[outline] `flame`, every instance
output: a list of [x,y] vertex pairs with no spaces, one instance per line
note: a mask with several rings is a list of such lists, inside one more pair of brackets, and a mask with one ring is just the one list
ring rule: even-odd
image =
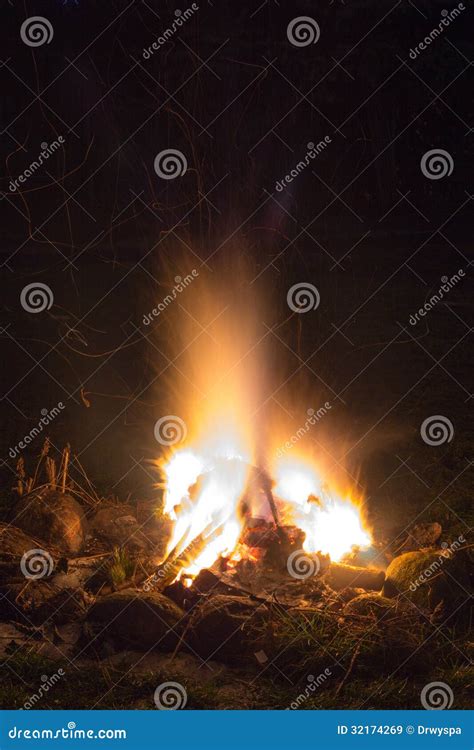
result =
[[[221,557],[237,560],[241,553],[236,551],[245,525],[243,498],[249,480],[249,464],[230,439],[223,439],[222,445],[226,447],[220,456],[184,449],[175,453],[164,468],[166,478],[165,511],[175,522],[167,553],[175,549],[179,554],[194,540],[203,535],[211,539],[204,549],[180,575],[195,576],[201,569],[210,567]],[[354,499],[342,496],[330,489],[315,467],[303,461],[279,460],[274,469],[276,479],[275,494],[282,522],[297,526],[306,533],[304,548],[307,552],[329,554],[332,560],[338,561],[355,546],[366,547],[371,544],[370,535],[364,528],[360,512]],[[257,516],[262,514],[262,497],[254,497],[250,511]],[[271,520],[270,508],[263,508],[263,513]]]
[[248,461],[239,445],[238,437],[230,431],[221,433],[220,440],[215,441],[215,430],[214,438],[203,441],[200,452],[185,449],[175,453],[164,467],[166,486],[164,511],[175,523],[167,549],[167,555],[174,549],[180,554],[192,541],[203,535],[210,538],[204,549],[181,574],[195,576],[201,569],[212,566],[220,557],[229,557],[234,552],[242,532],[244,523],[241,502],[242,495],[247,484],[248,470]]
[[303,461],[285,460],[279,462],[275,469],[276,482],[275,493],[283,502],[286,520],[302,529],[306,535],[303,547],[308,552],[329,554],[332,560],[338,561],[354,547],[368,547],[371,543],[371,538],[368,532],[364,529],[361,515],[356,502],[353,498],[341,496],[329,487],[314,466],[308,465]]
[[271,462],[270,433],[274,440],[277,433],[289,434],[288,425],[272,424],[268,394],[275,369],[263,345],[269,329],[262,327],[265,294],[252,283],[258,274],[246,268],[247,262],[239,251],[231,254],[228,248],[219,272],[198,279],[183,292],[183,304],[172,308],[175,324],[169,339],[177,349],[169,359],[179,361],[178,375],[173,373],[173,408],[187,424],[187,441],[158,463],[164,474],[164,512],[175,522],[167,551],[180,554],[196,539],[208,540],[204,548],[181,574],[193,576],[205,567],[210,567],[221,557],[235,559],[242,554],[252,555],[239,544],[248,516],[273,518],[264,492],[247,493],[250,467],[262,464],[260,453],[264,454],[269,475],[275,480],[275,498],[282,522],[296,525],[307,534],[304,545],[307,551],[328,553],[336,561],[354,545],[363,546],[371,544],[354,497],[329,487],[320,470],[311,460],[281,458]]

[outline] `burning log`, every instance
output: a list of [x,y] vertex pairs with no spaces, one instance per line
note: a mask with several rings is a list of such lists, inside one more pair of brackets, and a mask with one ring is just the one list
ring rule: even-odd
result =
[[[240,541],[247,546],[253,548],[267,549],[273,543],[277,542],[278,540],[276,527],[272,524],[259,520],[258,525],[252,525],[248,524]],[[290,542],[292,547],[301,548],[305,538],[304,532],[296,526],[284,525],[280,527],[284,531],[286,540]]]
[[284,527],[280,523],[277,509],[272,490],[272,481],[268,473],[264,470],[258,467],[251,467],[250,476],[250,484],[255,483],[263,492],[268,503],[274,522],[277,538],[271,545],[268,550],[275,559],[275,561],[281,565],[285,565],[288,557],[294,545],[288,537]]
[[212,524],[209,524],[203,532],[192,540],[179,555],[177,551],[186,537],[187,533],[173,549],[165,560],[160,565],[157,570],[144,584],[144,588],[150,587],[153,581],[153,587],[156,591],[161,592],[177,578],[183,569],[189,566],[202,552],[208,544],[222,532],[223,524],[212,530]]
[[[319,570],[321,556],[330,555],[338,559],[356,544],[363,546],[371,540],[364,530],[356,507],[349,498],[334,497],[322,487],[318,495],[310,491],[321,483],[317,474],[298,469],[289,472],[284,480],[278,477],[278,497],[273,494],[274,480],[261,464],[251,465],[238,456],[226,458],[212,458],[208,463],[199,455],[184,451],[176,454],[167,466],[167,493],[165,497],[165,511],[180,520],[173,534],[174,548],[147,583],[157,584],[160,591],[185,574],[194,578],[202,567],[210,568],[215,573],[233,569],[237,576],[247,581],[267,570],[269,574],[286,573],[289,558],[292,553],[307,548],[317,552]],[[183,549],[188,538],[177,540],[176,530],[186,528],[193,529],[194,539]],[[279,517],[280,503],[286,518],[293,520],[294,526],[283,525]],[[377,576],[375,584],[371,579],[367,584],[368,588],[380,588],[383,582]],[[346,585],[335,580],[334,586],[340,588]],[[211,517],[214,523],[202,529]],[[219,529],[212,529],[219,522]]]
[[269,505],[280,540],[284,543],[286,542],[286,535],[280,525],[278,514],[272,491],[272,483],[268,474],[261,469],[255,468],[254,470],[257,482],[259,483],[264,493]]

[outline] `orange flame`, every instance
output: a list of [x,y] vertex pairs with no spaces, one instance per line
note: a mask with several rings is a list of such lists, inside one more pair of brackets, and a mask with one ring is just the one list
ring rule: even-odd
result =
[[[364,546],[370,544],[370,536],[364,526],[355,498],[338,493],[331,489],[313,462],[297,458],[297,448],[292,448],[292,459],[280,458],[271,463],[269,441],[262,429],[270,429],[270,422],[261,413],[272,373],[261,344],[269,330],[261,325],[264,295],[248,280],[257,274],[248,274],[241,255],[236,251],[237,268],[233,267],[230,254],[226,255],[226,267],[205,279],[203,274],[187,288],[179,308],[175,308],[178,319],[171,339],[177,341],[180,376],[173,384],[176,394],[175,404],[187,427],[187,443],[178,447],[161,465],[165,476],[164,512],[175,522],[167,553],[174,549],[178,554],[201,535],[209,536],[209,543],[184,572],[194,576],[203,568],[213,565],[220,558],[234,555],[246,523],[242,499],[247,486],[250,466],[261,463],[256,448],[266,455],[268,473],[275,479],[275,497],[282,520],[300,527],[306,534],[305,547],[308,551],[328,553],[336,561],[355,545]],[[256,493],[246,510],[249,515],[271,519],[270,509],[262,494]],[[192,313],[181,314],[180,307],[188,308]]]
[[[165,511],[175,522],[167,553],[176,548],[179,554],[192,541],[204,533],[212,535],[211,540],[204,550],[182,573],[195,577],[201,569],[212,566],[220,557],[232,558],[244,529],[245,521],[242,509],[242,499],[248,483],[249,464],[237,451],[230,453],[230,442],[224,458],[184,449],[175,453],[164,468],[166,478]],[[305,532],[304,550],[329,554],[332,560],[338,561],[355,546],[365,547],[371,544],[370,535],[364,528],[358,507],[350,497],[342,497],[330,489],[314,467],[302,461],[284,459],[277,462],[274,469],[276,478],[275,493],[282,522],[297,526]],[[257,516],[264,514],[270,520],[270,511],[262,501],[254,498],[250,512]]]

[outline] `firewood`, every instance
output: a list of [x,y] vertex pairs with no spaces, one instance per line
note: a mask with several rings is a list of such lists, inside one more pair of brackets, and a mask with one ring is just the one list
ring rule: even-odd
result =
[[378,591],[382,589],[385,578],[384,572],[376,569],[356,567],[339,563],[331,563],[324,579],[329,586],[335,590],[339,590],[349,586]]
[[182,570],[187,567],[198,557],[208,544],[222,532],[223,524],[211,531],[212,524],[209,524],[203,532],[193,539],[190,543],[184,550],[174,557],[177,548],[175,547],[165,561],[160,565],[152,578],[157,584],[153,587],[156,591],[161,592],[174,581]]
[[265,495],[271,511],[278,534],[282,543],[286,542],[286,535],[281,526],[272,490],[272,482],[268,474],[263,469],[255,468],[255,478],[261,487]]

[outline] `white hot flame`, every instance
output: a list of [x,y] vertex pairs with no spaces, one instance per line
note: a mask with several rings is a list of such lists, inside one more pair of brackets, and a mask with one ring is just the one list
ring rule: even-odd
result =
[[[168,553],[176,547],[180,553],[195,539],[203,534],[210,539],[204,549],[184,572],[193,577],[203,568],[212,566],[220,557],[230,558],[236,549],[244,527],[241,501],[247,485],[249,466],[235,451],[226,451],[226,458],[206,458],[186,449],[176,453],[165,467],[166,481],[165,512],[175,523],[168,547]],[[322,552],[337,561],[354,546],[365,547],[372,543],[369,534],[365,531],[357,505],[349,498],[341,497],[329,489],[314,467],[305,463],[284,460],[274,468],[276,478],[275,495],[283,521],[297,526],[306,533],[304,547],[307,552]],[[262,504],[253,508],[255,515],[261,515]],[[270,510],[266,509],[269,518]]]

